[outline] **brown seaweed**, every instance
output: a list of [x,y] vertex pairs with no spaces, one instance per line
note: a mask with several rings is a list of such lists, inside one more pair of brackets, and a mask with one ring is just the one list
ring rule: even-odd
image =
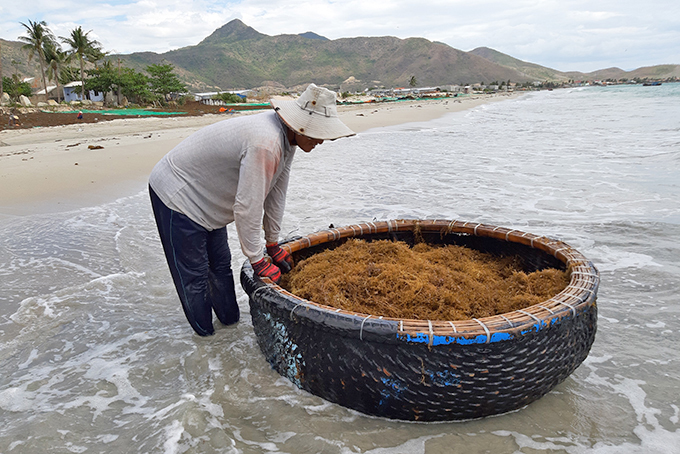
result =
[[499,257],[460,246],[449,245],[441,246],[418,243],[412,249],[404,242],[380,241],[369,242],[353,238],[335,249],[323,251],[297,263],[293,270],[282,278],[281,285],[292,293],[316,303],[365,314],[403,319],[440,320],[463,320],[497,315],[528,307],[551,298],[564,289],[569,283],[569,272],[550,268],[529,273],[521,270],[518,260],[512,257]]

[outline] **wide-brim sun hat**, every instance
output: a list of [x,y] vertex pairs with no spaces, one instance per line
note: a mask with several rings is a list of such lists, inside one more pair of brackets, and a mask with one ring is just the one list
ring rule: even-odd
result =
[[284,123],[296,133],[315,139],[324,140],[333,140],[354,135],[356,134],[339,119],[337,110],[335,93],[325,88],[310,84],[297,100],[282,100],[272,99],[270,103]]

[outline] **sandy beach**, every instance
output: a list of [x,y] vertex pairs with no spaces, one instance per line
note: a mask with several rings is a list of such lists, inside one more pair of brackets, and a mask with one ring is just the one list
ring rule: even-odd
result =
[[[222,115],[208,114],[201,116],[164,118],[160,117],[119,119],[103,122],[17,130],[0,131],[0,217],[8,217],[69,210],[103,203],[137,193],[145,187],[151,169],[161,157],[182,140],[200,128],[236,115],[252,115],[258,111]],[[339,106],[340,118],[358,134],[373,128],[428,121],[450,113],[469,109],[485,103],[509,99],[514,94],[496,94],[423,101],[410,101]],[[323,151],[323,144],[317,151]]]

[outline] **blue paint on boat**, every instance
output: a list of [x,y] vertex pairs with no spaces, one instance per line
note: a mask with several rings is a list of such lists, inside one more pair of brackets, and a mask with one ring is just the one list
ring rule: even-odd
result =
[[[491,339],[487,341],[487,335],[479,335],[473,338],[469,338],[452,336],[443,336],[433,335],[431,344],[434,346],[439,345],[447,345],[457,343],[461,345],[482,344],[498,342],[510,340],[513,338],[513,334],[502,332],[498,332],[491,335]],[[430,335],[425,333],[419,333],[416,335],[412,335],[404,333],[397,333],[397,339],[403,340],[407,342],[416,343],[421,343],[430,345]]]
[[399,401],[403,392],[406,388],[404,385],[404,383],[397,379],[388,377],[382,377],[381,382],[385,385],[380,391],[381,398],[378,405],[382,406],[386,405],[389,401],[394,400]]

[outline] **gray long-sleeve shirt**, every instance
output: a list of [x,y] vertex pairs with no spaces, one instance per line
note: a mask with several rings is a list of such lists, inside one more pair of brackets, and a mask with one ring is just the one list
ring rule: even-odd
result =
[[267,242],[277,242],[283,215],[290,170],[296,147],[289,144],[286,135],[286,129],[274,111],[254,115],[239,117],[219,122],[204,128],[189,136],[162,158],[151,172],[149,183],[158,196],[169,208],[184,214],[207,230],[215,230],[234,221],[243,253],[253,263],[263,258],[262,227]]

